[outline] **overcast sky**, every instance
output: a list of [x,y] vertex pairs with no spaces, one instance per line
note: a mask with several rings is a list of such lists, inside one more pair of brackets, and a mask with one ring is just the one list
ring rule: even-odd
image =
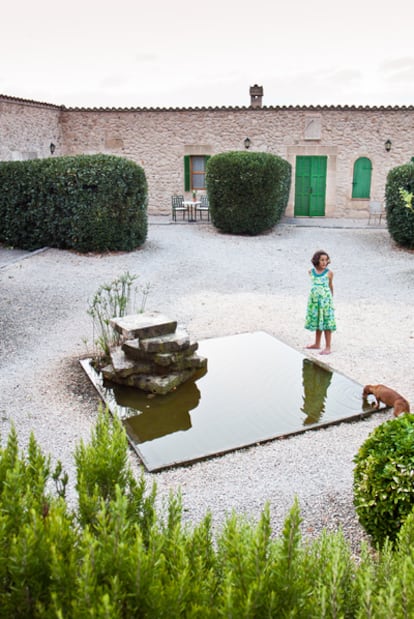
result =
[[192,0],[70,0],[64,3],[48,0],[34,0],[28,4],[15,1],[3,5],[0,26],[0,94],[69,106],[96,107],[163,107],[246,106],[250,104],[249,87],[256,83],[264,87],[263,105],[414,105],[414,0],[395,0],[383,3],[378,0],[299,0],[295,2],[287,0],[212,0],[200,2]]

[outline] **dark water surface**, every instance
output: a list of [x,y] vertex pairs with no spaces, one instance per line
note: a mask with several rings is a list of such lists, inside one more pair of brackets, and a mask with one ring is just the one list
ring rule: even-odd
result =
[[[205,340],[199,343],[199,354],[208,358],[208,369],[170,394],[153,396],[132,388],[114,385],[97,388],[112,412],[122,419],[131,443],[148,470],[152,471],[197,460],[258,443],[347,420],[355,420],[374,411],[370,405],[363,402],[361,385],[324,365],[319,364],[264,332],[256,332]],[[96,383],[98,375],[92,372],[91,380]]]

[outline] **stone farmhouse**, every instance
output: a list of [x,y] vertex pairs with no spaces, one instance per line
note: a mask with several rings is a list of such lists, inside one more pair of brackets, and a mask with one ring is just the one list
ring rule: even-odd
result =
[[200,192],[205,191],[205,169],[208,158],[217,153],[235,150],[265,151],[278,155],[292,164],[292,185],[286,215],[290,217],[325,217],[367,218],[370,199],[383,202],[387,173],[391,168],[410,162],[414,156],[414,106],[263,106],[263,87],[255,85],[250,88],[249,106],[241,107],[166,108],[74,108],[0,95],[0,160],[18,160],[56,156],[103,153],[126,157],[144,167],[149,187],[148,213],[168,215],[171,211],[171,195],[178,193],[190,198],[193,188]]

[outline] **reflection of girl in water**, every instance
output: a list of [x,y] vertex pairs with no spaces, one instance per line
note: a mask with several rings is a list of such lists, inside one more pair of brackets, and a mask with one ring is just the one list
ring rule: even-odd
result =
[[330,385],[332,376],[332,372],[320,366],[308,359],[303,359],[302,378],[304,391],[302,411],[308,417],[303,421],[304,425],[316,423],[320,420],[325,410],[325,403],[328,389]]

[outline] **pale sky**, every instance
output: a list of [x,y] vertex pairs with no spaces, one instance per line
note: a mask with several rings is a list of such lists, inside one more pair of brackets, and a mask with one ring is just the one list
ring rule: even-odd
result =
[[264,87],[263,105],[414,105],[414,0],[398,0],[382,3],[378,0],[304,0],[279,2],[275,0],[212,0],[200,2],[196,0],[70,0],[64,3],[48,0],[34,0],[28,4],[9,0],[2,9],[0,28],[0,94],[68,106],[93,107],[166,107],[249,106],[249,87],[256,84]]

